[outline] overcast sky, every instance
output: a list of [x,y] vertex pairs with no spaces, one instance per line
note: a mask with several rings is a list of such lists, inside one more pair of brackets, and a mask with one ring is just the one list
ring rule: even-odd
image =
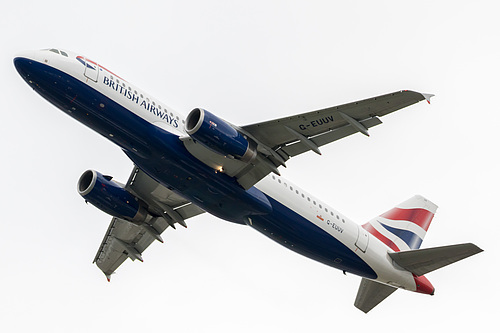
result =
[[[0,269],[0,330],[7,332],[45,331],[56,332],[167,332],[331,332],[341,330],[384,332],[391,329],[410,331],[475,330],[492,326],[498,314],[498,236],[499,141],[497,132],[500,119],[497,97],[500,57],[498,11],[494,1],[223,1],[75,1],[18,1],[5,4],[0,25],[1,94],[0,133],[3,144],[0,236],[3,259]],[[425,196],[440,206],[422,248],[472,241],[486,252],[427,275],[437,289],[434,297],[399,290],[366,316],[352,305],[361,279],[310,260],[277,245],[249,227],[231,224],[205,214],[187,221],[188,227],[164,232],[165,244],[155,243],[144,253],[144,263],[125,261],[109,283],[92,261],[111,218],[85,202],[76,191],[77,179],[90,167],[125,182],[133,166],[120,149],[69,117],[35,94],[16,73],[12,60],[17,51],[52,47],[68,49],[89,57],[184,114],[196,107],[203,107],[238,126],[336,105],[404,89],[436,94],[431,105],[420,103],[383,118],[384,124],[370,130],[371,138],[358,134],[322,148],[322,156],[310,153],[292,159],[282,174],[361,225],[417,193]]]

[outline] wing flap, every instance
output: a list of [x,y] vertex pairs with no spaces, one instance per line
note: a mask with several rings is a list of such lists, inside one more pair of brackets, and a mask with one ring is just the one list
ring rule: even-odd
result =
[[384,300],[394,292],[397,288],[390,286],[377,282],[363,278],[362,279],[358,291],[354,305],[359,309],[365,313],[367,313]]

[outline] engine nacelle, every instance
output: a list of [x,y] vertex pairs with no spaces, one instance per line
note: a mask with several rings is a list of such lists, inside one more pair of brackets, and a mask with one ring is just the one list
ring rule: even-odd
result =
[[255,158],[257,153],[255,147],[247,138],[234,128],[230,124],[211,113],[201,108],[196,108],[190,112],[186,119],[186,123],[185,128],[187,133],[195,140],[199,142],[206,147],[216,152],[226,155],[230,155],[245,162],[248,162]]
[[115,217],[135,222],[143,222],[147,216],[147,210],[136,197],[129,192],[120,184],[112,180],[110,176],[104,176],[99,172],[92,170],[88,170],[83,173],[78,182],[77,187],[79,193],[85,200],[106,213]]

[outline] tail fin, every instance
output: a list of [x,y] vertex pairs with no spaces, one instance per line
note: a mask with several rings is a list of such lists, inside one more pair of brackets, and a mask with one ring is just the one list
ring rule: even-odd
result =
[[394,208],[363,225],[365,229],[392,249],[397,252],[404,250],[419,249],[438,206],[421,196],[417,195],[398,205]]

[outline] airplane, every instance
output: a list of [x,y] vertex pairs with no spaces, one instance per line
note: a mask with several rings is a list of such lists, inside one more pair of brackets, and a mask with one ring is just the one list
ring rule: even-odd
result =
[[108,279],[126,259],[143,261],[143,251],[155,241],[163,242],[162,233],[168,228],[187,227],[185,220],[206,212],[227,221],[249,226],[290,250],[337,269],[360,276],[361,281],[354,305],[366,314],[399,288],[432,296],[435,290],[425,274],[481,252],[480,248],[471,243],[419,249],[437,209],[436,204],[418,194],[362,225],[358,225],[324,202],[282,177],[278,168],[285,167],[290,158],[309,151],[321,154],[319,147],[356,133],[369,136],[368,129],[382,123],[380,117],[424,100],[428,102],[433,95],[404,90],[342,105],[243,126],[235,125],[202,108],[195,108],[185,117],[100,64],[74,52],[55,48],[21,52],[14,57],[14,65],[20,75],[32,89],[56,107],[119,146],[135,165],[127,182],[123,184],[94,170],[86,170],[78,180],[77,190],[85,200],[111,216],[111,222],[99,247],[94,261]]

